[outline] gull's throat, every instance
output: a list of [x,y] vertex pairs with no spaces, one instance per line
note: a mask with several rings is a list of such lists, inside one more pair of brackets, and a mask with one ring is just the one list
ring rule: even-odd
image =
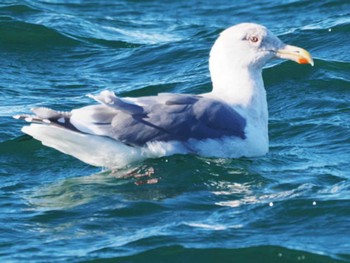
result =
[[262,71],[258,69],[239,68],[235,68],[225,71],[225,69],[214,68],[211,72],[212,74],[213,89],[210,94],[224,101],[241,114],[246,120],[250,131],[259,131],[259,135],[250,134],[251,138],[255,138],[266,145],[268,145],[268,109],[265,89],[262,77]]
[[212,79],[213,87],[212,94],[219,98],[223,100],[227,103],[233,106],[239,106],[245,108],[251,107],[253,103],[257,100],[257,96],[258,97],[264,96],[260,99],[266,99],[264,86],[262,78],[261,70],[251,70],[240,68],[241,69],[225,71],[224,69],[212,71]]

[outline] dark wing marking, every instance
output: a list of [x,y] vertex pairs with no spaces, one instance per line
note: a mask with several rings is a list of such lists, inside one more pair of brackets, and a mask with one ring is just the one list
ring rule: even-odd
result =
[[31,123],[35,123],[42,124],[59,126],[71,130],[80,132],[70,121],[71,116],[71,112],[56,111],[52,109],[44,107],[37,107],[39,108],[34,108],[30,110],[36,115],[32,115],[24,114],[14,116],[14,118],[19,119],[21,119]]

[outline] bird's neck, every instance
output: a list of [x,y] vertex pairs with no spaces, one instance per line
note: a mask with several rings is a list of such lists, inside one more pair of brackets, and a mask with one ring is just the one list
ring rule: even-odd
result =
[[212,79],[213,85],[213,89],[211,93],[215,96],[223,100],[230,105],[244,108],[257,107],[266,107],[266,93],[263,82],[261,70],[238,69],[234,70],[231,69],[225,72],[225,68],[221,68],[218,72],[211,72]]
[[213,85],[213,89],[210,94],[224,101],[243,114],[251,124],[264,130],[267,135],[268,128],[268,110],[266,97],[266,93],[263,82],[261,70],[238,69],[227,71],[223,67],[218,71],[211,71]]

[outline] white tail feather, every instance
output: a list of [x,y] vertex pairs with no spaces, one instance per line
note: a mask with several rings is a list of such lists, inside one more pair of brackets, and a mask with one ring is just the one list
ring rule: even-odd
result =
[[96,166],[112,168],[119,168],[133,162],[145,159],[140,149],[128,146],[120,142],[104,137],[80,133],[55,126],[42,125],[38,124],[32,124],[29,126],[23,126],[22,131],[42,142],[42,144],[56,149],[64,153],[72,156],[86,163]]

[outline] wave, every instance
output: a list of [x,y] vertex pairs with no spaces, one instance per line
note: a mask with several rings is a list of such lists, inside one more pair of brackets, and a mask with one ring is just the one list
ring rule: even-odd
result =
[[61,33],[54,29],[38,24],[34,24],[26,22],[11,19],[9,20],[4,20],[0,21],[0,32],[1,38],[0,47],[8,49],[16,49],[16,48],[32,50],[34,49],[49,48],[53,48],[59,46],[74,46],[79,44],[79,42]]
[[71,30],[63,30],[69,33],[63,33],[54,28],[54,25],[52,28],[45,25],[37,24],[15,20],[11,18],[2,18],[0,21],[0,33],[2,37],[0,43],[0,47],[8,49],[14,49],[16,48],[32,50],[46,48],[68,47],[81,45],[82,44],[96,46],[104,46],[112,48],[136,48],[141,46],[143,44],[135,43],[130,41],[106,39],[88,36],[88,34],[83,32],[78,32]]
[[29,6],[28,5],[18,4],[11,4],[13,5],[1,6],[0,8],[0,12],[3,14],[9,15],[7,14],[14,15],[21,15],[31,13],[37,13],[41,11],[37,9]]
[[342,86],[347,85],[350,80],[348,77],[350,73],[350,63],[346,61],[338,61],[331,58],[329,60],[321,58],[314,58],[315,66],[313,67],[306,65],[299,65],[293,62],[289,61],[284,61],[269,67],[265,68],[263,74],[264,80],[267,88],[272,85],[276,85],[282,82],[301,81],[306,81],[310,82],[319,81],[321,82],[326,81],[334,81]]
[[103,46],[114,48],[136,48],[142,46],[141,44],[134,43],[130,42],[114,40],[101,39],[97,38],[82,37],[78,37],[78,39],[80,39],[85,42]]
[[33,138],[27,135],[23,135],[14,139],[5,141],[4,142],[0,142],[0,154],[4,154],[4,156],[8,156],[13,155],[13,156],[20,155],[24,155],[37,149],[43,147],[40,142],[37,141],[32,139]]
[[[79,20],[78,18],[62,15],[57,15],[53,14],[47,15],[37,21],[34,19],[21,20],[23,19],[13,18],[20,16],[15,12],[15,16],[12,15],[0,17],[0,35],[1,33],[0,47],[7,49],[35,50],[45,48],[72,47],[80,45],[95,46],[104,46],[114,48],[135,48],[139,47],[143,44],[128,40],[128,36],[116,31],[111,32],[105,28],[81,19],[72,24],[71,19]],[[35,10],[23,5],[19,6],[9,6],[0,8],[12,12],[17,11],[21,12],[31,11]]]
[[344,1],[340,0],[328,0],[317,3],[313,1],[284,1],[287,3],[280,3],[279,5],[275,5],[275,8],[280,8],[281,10],[285,10],[297,8],[301,9],[318,8],[331,8],[343,6],[346,6],[346,3]]
[[[327,262],[344,262],[350,259],[342,256],[343,255],[336,256],[320,255],[316,253],[303,251],[298,249],[291,249],[279,246],[269,245],[255,246],[243,248],[230,249],[220,248],[188,248],[177,245],[168,246],[160,247],[133,255],[124,257],[104,258],[104,260],[109,260],[112,262],[189,262],[259,262],[298,262],[298,261],[326,263]],[[108,252],[109,249],[101,249],[101,252]],[[83,262],[95,262],[95,260],[87,260]],[[92,255],[96,253],[92,251]]]

